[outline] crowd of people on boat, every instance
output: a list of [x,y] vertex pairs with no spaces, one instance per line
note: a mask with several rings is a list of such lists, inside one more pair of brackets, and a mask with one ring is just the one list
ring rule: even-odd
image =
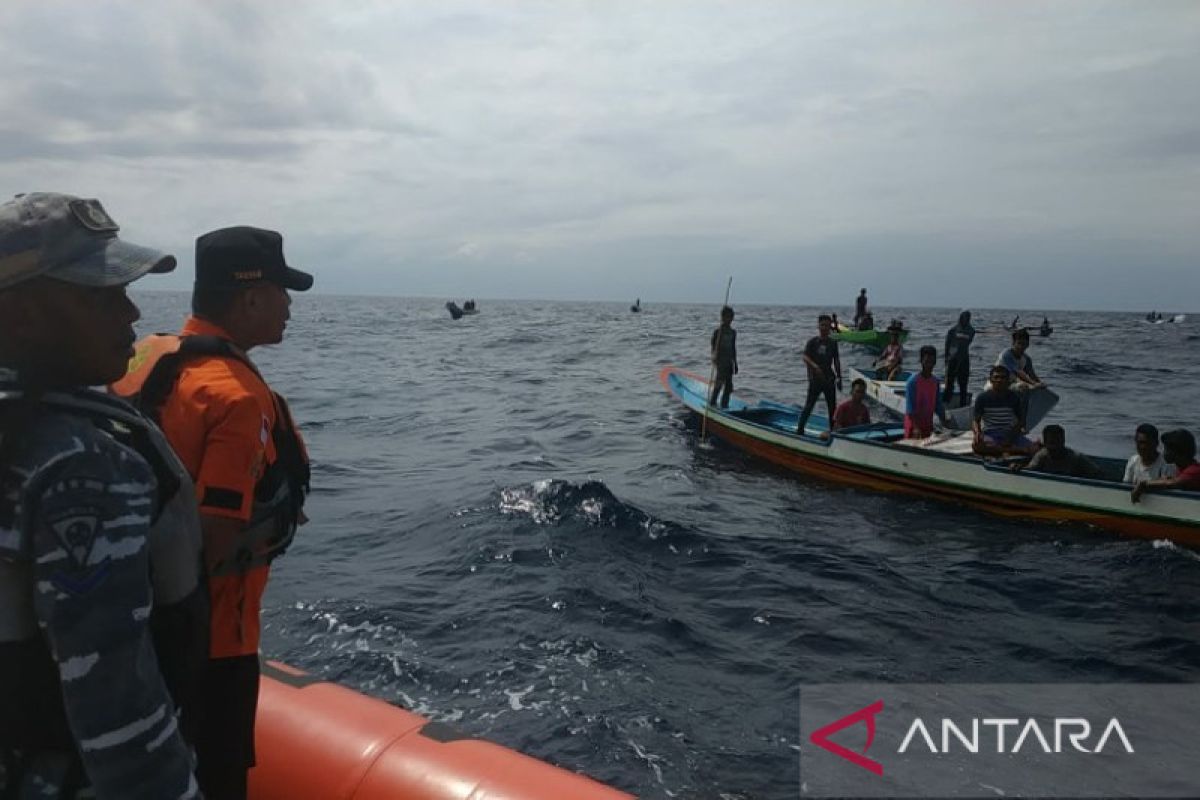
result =
[[[1031,334],[1014,319],[1010,346],[1001,351],[989,371],[987,388],[972,397],[968,389],[971,372],[970,349],[976,337],[970,310],[963,310],[943,340],[946,369],[945,383],[934,372],[938,357],[937,347],[925,345],[918,350],[920,369],[904,377],[903,431],[905,439],[928,439],[939,432],[934,420],[948,428],[947,407],[958,389],[958,407],[971,406],[971,450],[980,457],[1006,460],[1015,470],[1093,479],[1102,478],[1102,470],[1087,457],[1066,446],[1066,430],[1056,423],[1044,427],[1039,441],[1028,434],[1027,415],[1030,393],[1046,387],[1029,352]],[[816,335],[807,340],[801,353],[807,376],[807,390],[796,425],[796,435],[808,435],[807,424],[816,405],[823,399],[829,422],[828,430],[817,434],[826,439],[832,433],[871,424],[871,413],[866,401],[868,386],[864,379],[853,380],[849,397],[837,403],[837,393],[843,389],[843,371],[837,340],[831,335],[838,330],[836,314],[819,314]],[[1132,486],[1135,503],[1145,491],[1160,488],[1200,490],[1200,468],[1195,461],[1195,441],[1191,433],[1182,429],[1162,434],[1163,453],[1158,453],[1159,437],[1156,427],[1147,423],[1139,425],[1135,439],[1136,451],[1129,459],[1123,480]],[[733,309],[722,307],[721,324],[711,335],[710,348],[715,378],[711,388],[710,405],[728,408],[737,366]],[[894,381],[904,374],[903,326],[895,323],[888,328],[889,341],[874,363],[876,378],[881,381]],[[856,299],[855,328],[859,329],[869,312],[865,287]],[[1049,327],[1049,319],[1043,317],[1043,329]]]
[[272,565],[303,523],[310,472],[305,447],[284,399],[272,390],[248,355],[253,348],[282,341],[293,292],[310,289],[314,277],[286,264],[280,233],[247,225],[211,231],[196,239],[192,311],[177,336],[155,335],[135,344],[133,325],[141,314],[127,294],[127,285],[147,274],[174,270],[174,256],[128,243],[98,200],[35,192],[0,205],[0,797],[245,799],[255,755],[261,603]]

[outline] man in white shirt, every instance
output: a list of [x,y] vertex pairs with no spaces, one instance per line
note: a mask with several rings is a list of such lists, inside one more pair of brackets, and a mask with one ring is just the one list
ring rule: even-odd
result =
[[1167,463],[1158,449],[1159,441],[1159,432],[1153,424],[1143,423],[1136,428],[1135,438],[1136,452],[1128,461],[1124,476],[1124,483],[1136,485],[1142,482],[1162,478],[1175,477],[1176,469],[1174,465]]

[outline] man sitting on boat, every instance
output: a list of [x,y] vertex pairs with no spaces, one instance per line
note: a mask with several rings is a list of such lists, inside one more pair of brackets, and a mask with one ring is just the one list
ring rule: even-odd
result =
[[1196,461],[1196,444],[1193,436],[1188,430],[1178,429],[1163,434],[1161,438],[1163,443],[1165,460],[1176,467],[1178,473],[1172,477],[1139,482],[1132,491],[1132,501],[1136,503],[1146,491],[1169,489],[1192,491],[1200,491],[1200,465]]
[[835,412],[835,373],[837,390],[842,388],[842,371],[837,342],[830,337],[832,318],[827,314],[821,314],[818,319],[818,336],[811,338],[806,345],[803,358],[808,370],[808,388],[806,400],[798,422],[797,433],[804,436],[806,424],[818,398],[823,395],[826,401],[828,418],[832,419]]
[[1033,456],[1026,468],[1027,470],[1062,476],[1097,479],[1102,477],[1101,470],[1089,458],[1066,446],[1065,430],[1059,424],[1046,425],[1042,432],[1043,447]]
[[896,380],[897,375],[902,371],[905,352],[900,340],[903,328],[894,322],[889,327],[890,341],[875,363],[876,379],[889,381]]
[[944,427],[948,425],[942,398],[940,380],[931,372],[936,363],[937,352],[935,347],[927,345],[919,348],[921,371],[913,374],[907,379],[905,393],[906,411],[904,419],[904,428],[905,438],[927,438],[933,435],[933,420],[935,413]]
[[1158,449],[1159,441],[1159,430],[1153,425],[1146,422],[1137,426],[1135,433],[1135,454],[1131,456],[1127,463],[1124,475],[1124,482],[1133,485],[1146,481],[1176,476],[1176,467],[1167,462]]
[[1017,389],[1022,390],[1036,388],[1045,386],[1034,370],[1032,358],[1027,353],[1030,342],[1030,336],[1027,329],[1022,328],[1012,332],[1012,346],[1001,353],[995,364],[1005,367],[1011,379],[1017,381]]
[[1039,449],[1038,445],[1025,436],[1025,419],[1023,406],[1017,394],[1010,389],[1010,376],[1008,368],[1000,364],[993,366],[989,376],[990,388],[976,396],[973,406],[973,451],[981,456],[1031,455]]
[[864,402],[867,388],[865,379],[857,378],[852,383],[851,396],[838,405],[832,417],[831,426],[832,431],[863,425],[867,425],[871,422],[869,409]]

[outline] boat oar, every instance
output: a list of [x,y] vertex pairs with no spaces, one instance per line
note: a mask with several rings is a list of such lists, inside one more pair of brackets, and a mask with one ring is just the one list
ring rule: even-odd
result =
[[[702,423],[701,438],[701,442],[705,440],[708,415],[708,410],[711,400],[712,386],[715,376],[716,364],[715,355],[720,352],[721,339],[723,331],[723,325],[718,328],[717,336],[714,348],[713,358],[711,359],[710,374],[706,389],[704,411]],[[732,282],[732,275],[728,279],[724,300],[722,308],[728,306]]]

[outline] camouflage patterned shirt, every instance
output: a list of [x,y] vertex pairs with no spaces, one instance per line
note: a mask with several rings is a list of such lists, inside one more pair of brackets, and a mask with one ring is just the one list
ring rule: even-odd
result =
[[[19,444],[5,443],[5,505],[10,511],[0,521],[0,597],[16,601],[0,611],[0,635],[14,636],[24,625],[34,637],[40,632],[57,666],[66,721],[96,798],[198,798],[192,755],[179,732],[176,713],[159,669],[148,628],[152,599],[149,569],[148,535],[156,503],[156,481],[152,469],[136,451],[119,442],[97,422],[61,411],[42,409],[19,428]],[[27,775],[18,796],[44,789],[53,779]]]

